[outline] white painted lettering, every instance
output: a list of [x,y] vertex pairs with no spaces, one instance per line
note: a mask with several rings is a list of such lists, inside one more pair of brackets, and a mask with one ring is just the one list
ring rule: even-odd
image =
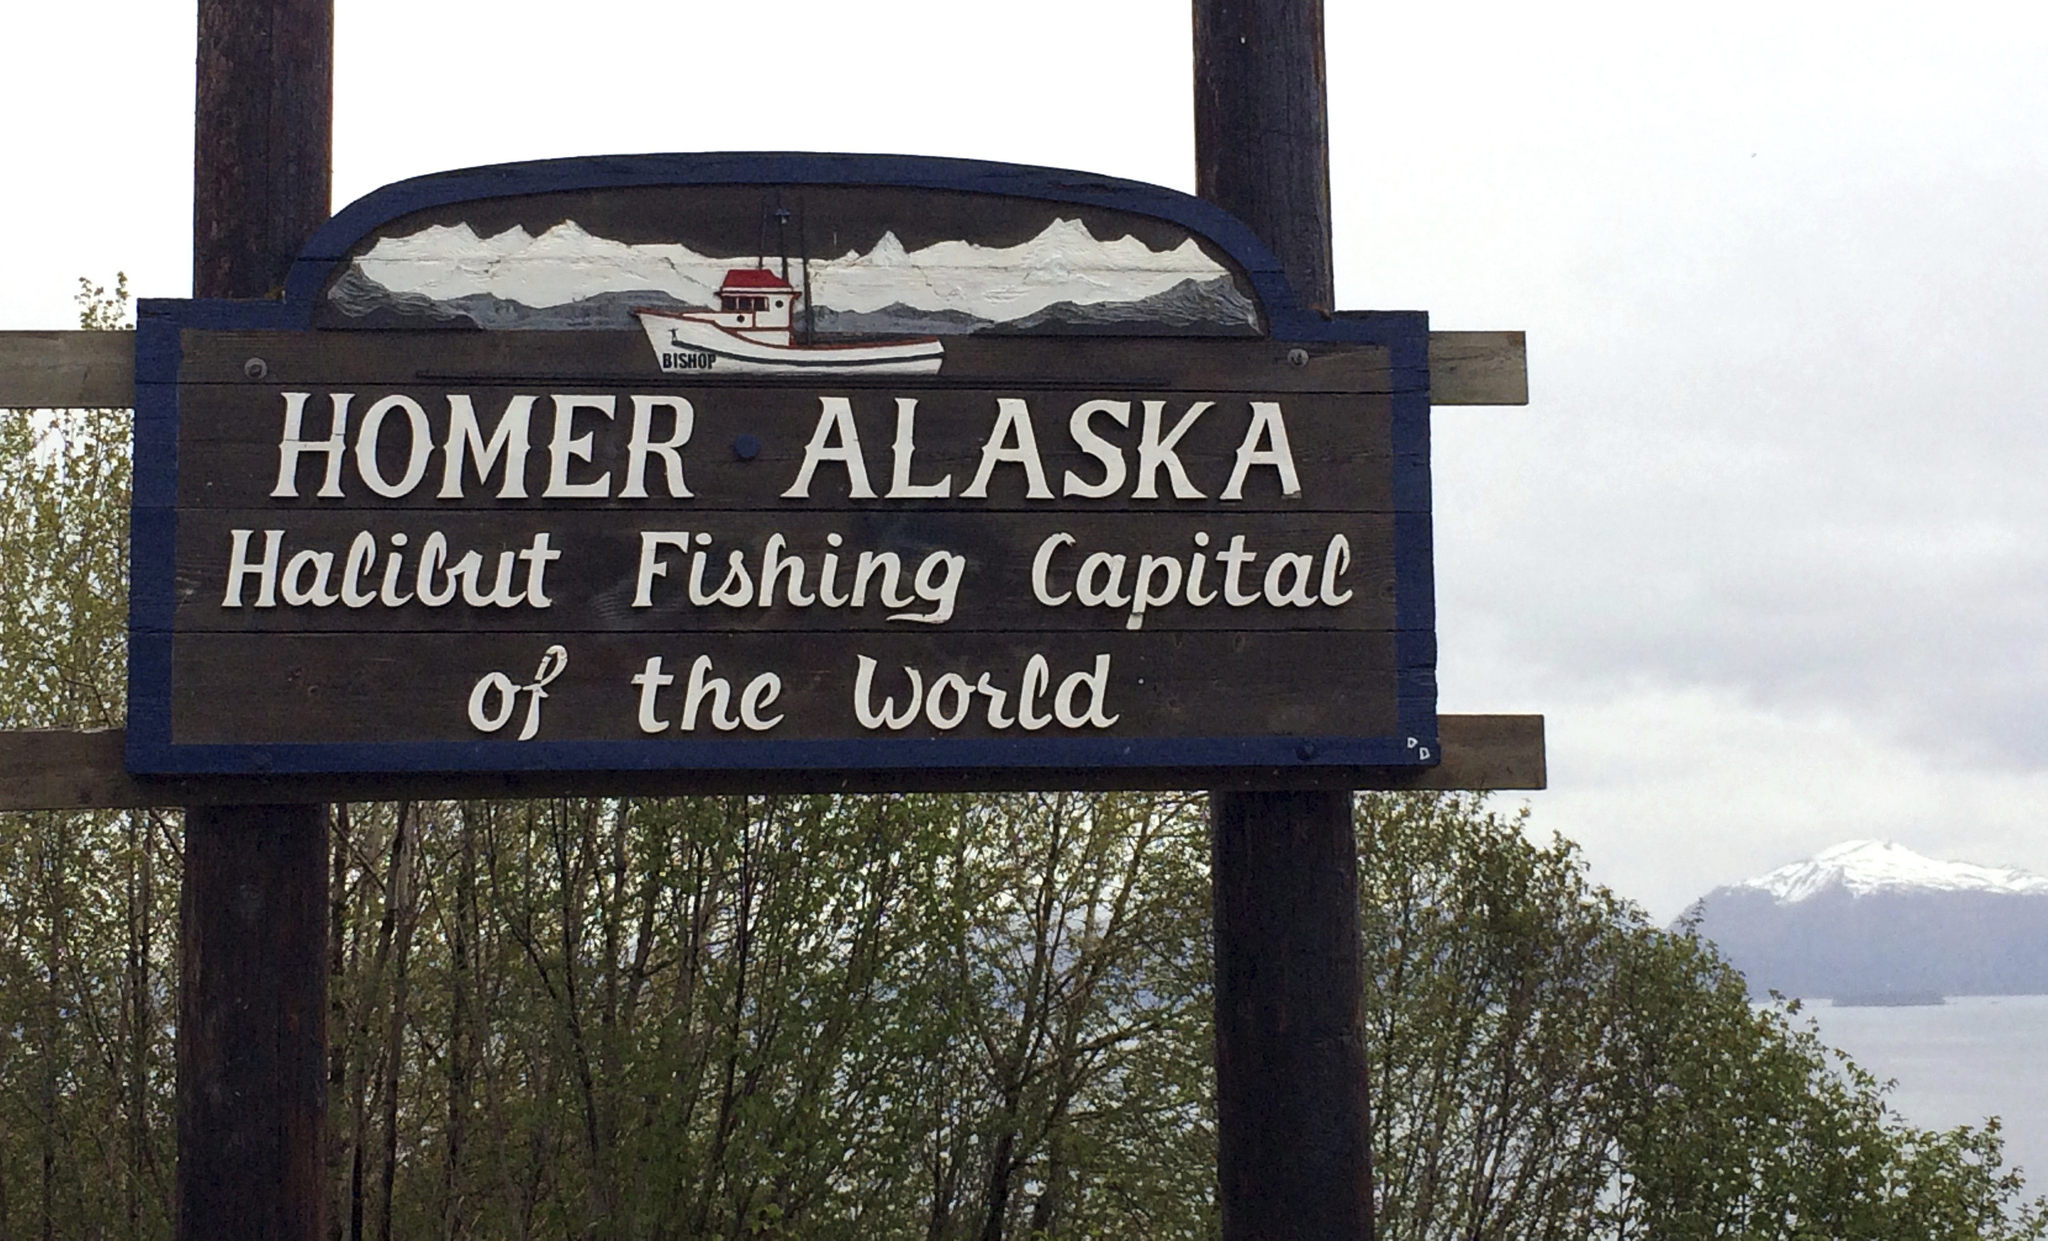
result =
[[1132,494],[1134,498],[1157,499],[1157,472],[1165,467],[1176,499],[1196,499],[1205,497],[1188,478],[1176,451],[1177,444],[1214,402],[1204,401],[1194,402],[1163,439],[1160,433],[1165,405],[1164,400],[1145,400],[1143,404],[1143,416],[1138,454],[1138,482]]
[[[1276,555],[1270,563],[1264,577],[1264,598],[1273,607],[1313,607],[1315,603],[1312,587],[1314,561],[1311,556],[1289,552]],[[1291,585],[1284,581],[1284,574],[1293,574]]]
[[1061,532],[1048,536],[1040,545],[1032,561],[1031,579],[1034,595],[1042,605],[1058,607],[1071,597],[1071,591],[1062,592],[1056,597],[1051,593],[1048,578],[1053,554],[1061,547],[1074,544],[1076,540],[1070,533]]
[[876,497],[869,483],[849,400],[845,397],[821,396],[821,413],[797,476],[791,487],[782,494],[784,498],[809,498],[809,490],[816,470],[823,462],[837,462],[845,467],[849,481],[849,497],[855,499],[871,499]]
[[345,562],[341,591],[341,601],[350,609],[359,609],[376,601],[377,593],[360,589],[361,575],[374,567],[377,549],[376,538],[368,531],[360,531],[351,543]]
[[786,597],[792,606],[802,608],[814,603],[815,597],[803,592],[805,561],[799,556],[783,556],[787,541],[779,531],[769,536],[763,552],[760,575],[759,606],[764,608],[772,606],[775,600],[778,578],[787,577]]
[[[1146,611],[1174,600],[1181,587],[1183,572],[1180,562],[1172,557],[1146,554],[1140,557],[1126,628],[1133,631],[1141,629]],[[1155,574],[1163,583],[1155,588],[1154,583]]]
[[656,531],[641,531],[640,538],[640,551],[633,608],[652,607],[651,595],[653,579],[667,576],[669,566],[659,553],[664,546],[686,551],[689,547],[690,537],[687,531]]
[[484,439],[471,396],[453,393],[449,396],[450,420],[443,447],[443,476],[437,498],[462,499],[466,461],[473,454],[478,484],[488,486],[488,474],[502,462],[503,478],[497,497],[501,499],[526,499],[525,469],[530,447],[530,420],[536,397],[529,395],[512,395],[488,442]]
[[[1069,728],[1093,727],[1107,728],[1115,724],[1121,717],[1103,715],[1111,656],[1105,653],[1096,656],[1092,671],[1077,671],[1064,679],[1055,697],[1055,715],[1062,725]],[[1086,711],[1078,710],[1073,700],[1082,688],[1089,690],[1089,704]]]
[[950,473],[931,484],[914,484],[911,480],[914,445],[914,426],[917,398],[896,398],[896,431],[892,451],[892,480],[887,499],[945,498],[949,496],[952,477]]
[[550,476],[543,498],[603,498],[609,495],[611,475],[608,471],[593,480],[572,483],[569,478],[571,460],[592,461],[594,433],[587,432],[579,437],[573,433],[575,415],[581,410],[592,410],[611,420],[616,414],[616,398],[610,395],[557,395],[552,397],[554,416],[552,440],[550,444]]
[[242,608],[242,585],[245,577],[255,576],[257,580],[257,597],[253,606],[260,608],[275,607],[275,590],[284,531],[280,529],[264,530],[264,550],[261,560],[252,564],[248,558],[249,538],[255,531],[248,529],[233,529],[231,533],[231,543],[227,583],[222,608]]
[[1052,717],[1039,714],[1034,708],[1034,701],[1050,687],[1050,670],[1048,662],[1042,654],[1033,654],[1027,662],[1019,693],[1017,709],[1017,722],[1028,731],[1037,731],[1051,722]]
[[[365,414],[356,442],[356,462],[359,475],[372,491],[385,498],[400,498],[410,493],[425,476],[432,447],[430,426],[424,408],[408,396],[394,395],[376,401]],[[404,411],[410,436],[405,471],[397,483],[390,483],[384,475],[378,457],[385,418],[394,410]]]
[[677,678],[663,672],[663,658],[658,656],[648,658],[642,671],[629,679],[640,688],[637,723],[643,733],[657,734],[669,728],[669,721],[656,715],[656,697],[660,690],[673,684]]
[[741,696],[740,705],[741,721],[752,731],[765,731],[772,728],[786,717],[782,714],[764,718],[759,712],[773,705],[782,690],[782,679],[774,672],[764,672],[749,681]]
[[[625,498],[646,498],[645,475],[650,457],[662,457],[669,494],[676,498],[691,498],[692,494],[686,486],[681,448],[689,442],[694,428],[694,410],[689,400],[677,396],[632,395],[633,419],[629,441],[625,484],[619,494]],[[670,437],[658,443],[651,438],[654,410],[667,408],[673,414],[673,428]]]
[[894,695],[885,697],[879,709],[872,706],[872,691],[876,661],[865,655],[857,655],[857,669],[854,691],[854,705],[857,719],[862,726],[871,730],[886,727],[892,730],[900,730],[909,726],[918,716],[923,694],[922,678],[916,669],[906,666],[904,670],[912,682],[909,703],[901,714],[896,713]]
[[[280,578],[280,593],[286,605],[327,607],[338,599],[329,586],[334,560],[333,552],[302,550],[294,555],[287,564]],[[311,567],[314,577],[310,583],[303,582],[305,570]]]
[[[1123,591],[1122,580],[1127,558],[1123,555],[1095,551],[1083,560],[1074,587],[1077,599],[1084,607],[1123,606],[1130,602],[1130,596]],[[1098,582],[1099,571],[1106,571],[1106,580]]]
[[1101,462],[1105,474],[1102,482],[1089,484],[1070,470],[1063,477],[1063,495],[1094,499],[1112,496],[1124,485],[1127,473],[1123,452],[1118,446],[1096,434],[1088,423],[1094,414],[1104,413],[1124,428],[1130,426],[1131,408],[1129,401],[1093,400],[1079,405],[1071,415],[1069,425],[1070,436],[1081,450]]
[[685,693],[684,710],[678,727],[684,731],[695,731],[700,708],[708,698],[710,702],[710,723],[720,731],[731,731],[739,727],[740,721],[730,715],[731,683],[722,677],[708,677],[714,663],[709,656],[700,655],[693,663]]
[[914,581],[914,588],[918,597],[934,607],[927,613],[901,612],[891,614],[886,618],[892,621],[913,621],[930,624],[940,624],[950,619],[955,608],[957,593],[966,562],[966,557],[942,551],[933,551],[921,562]]
[[997,420],[982,450],[981,459],[974,478],[961,495],[968,498],[986,498],[988,484],[996,466],[1000,464],[1015,464],[1024,468],[1027,481],[1027,499],[1053,499],[1053,494],[1047,483],[1027,404],[1021,398],[999,398]]
[[1301,489],[1280,406],[1277,402],[1255,402],[1251,404],[1252,418],[1237,453],[1232,472],[1220,498],[1224,500],[1240,500],[1248,472],[1255,465],[1271,466],[1278,472],[1282,496],[1289,498],[1300,497]]
[[1332,536],[1325,552],[1321,578],[1320,601],[1327,606],[1341,606],[1353,597],[1354,592],[1349,589],[1337,592],[1337,578],[1347,571],[1351,564],[1352,554],[1348,539],[1340,533]]
[[307,440],[302,437],[305,405],[311,394],[303,392],[284,392],[284,424],[279,443],[279,469],[271,497],[297,498],[296,479],[299,458],[306,453],[324,454],[327,460],[322,486],[317,494],[324,498],[340,498],[343,494],[340,479],[352,393],[341,392],[331,393],[330,436],[324,440]]

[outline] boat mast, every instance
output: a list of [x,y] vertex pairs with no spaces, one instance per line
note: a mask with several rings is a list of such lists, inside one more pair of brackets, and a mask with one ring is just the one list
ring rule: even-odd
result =
[[808,264],[808,252],[806,218],[804,212],[804,200],[800,197],[798,202],[797,223],[799,238],[800,266],[802,286],[802,301],[804,312],[804,339],[806,344],[815,343],[815,310],[812,298]]
[[776,222],[778,245],[778,254],[780,266],[780,276],[786,285],[788,279],[788,257],[786,239],[786,227],[791,215],[788,209],[782,204],[780,191],[778,189],[773,215]]

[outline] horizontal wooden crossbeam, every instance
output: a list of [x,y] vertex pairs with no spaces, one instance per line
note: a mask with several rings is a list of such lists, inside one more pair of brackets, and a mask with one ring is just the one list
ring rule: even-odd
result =
[[565,795],[650,796],[759,792],[951,791],[961,789],[1299,788],[1313,786],[1407,790],[1540,790],[1546,781],[1542,715],[1445,715],[1440,718],[1441,765],[1416,771],[1304,769],[1241,772],[1023,769],[990,773],[813,771],[773,775],[693,771],[472,774],[325,775],[138,779],[124,770],[124,731],[0,731],[0,811],[67,810],[361,800],[527,798]]
[[134,335],[128,332],[74,331],[0,331],[0,408],[128,408],[134,403]]
[[[123,332],[81,331],[0,331],[0,408],[124,408],[133,404],[133,335]],[[1430,372],[1434,405],[1525,405],[1528,401],[1524,332],[1431,332],[1430,337]]]

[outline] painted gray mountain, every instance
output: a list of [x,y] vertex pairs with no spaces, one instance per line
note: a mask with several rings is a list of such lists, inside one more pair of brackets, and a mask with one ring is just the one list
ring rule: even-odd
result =
[[2048,880],[2022,871],[1931,860],[1889,842],[1852,841],[1758,878],[1713,890],[1690,907],[1685,915],[1747,978],[1754,993],[1772,990],[1798,998],[1834,1000],[1837,1004],[1935,1002],[1940,996],[2048,993]]

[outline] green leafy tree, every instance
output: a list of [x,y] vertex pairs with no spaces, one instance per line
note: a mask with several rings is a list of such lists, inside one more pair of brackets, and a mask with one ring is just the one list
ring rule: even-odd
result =
[[[0,417],[0,570],[8,587],[0,593],[0,672],[7,684],[0,696],[0,728],[100,728],[118,726],[124,718],[128,532],[130,414],[122,409],[52,411],[14,410]],[[129,330],[127,279],[118,275],[112,290],[80,280],[80,327],[91,330]]]
[[1739,974],[1690,933],[1653,927],[1639,908],[1590,883],[1572,845],[1530,843],[1524,817],[1492,814],[1478,797],[1378,794],[1360,799],[1362,916],[1366,935],[1381,1238],[1753,1239],[2014,1238],[2048,1236],[2047,1206],[2021,1203],[2021,1176],[2002,1167],[1997,1122],[1936,1133],[1907,1124],[1886,1106],[1884,1088],[1794,1020],[1797,1005],[1755,1004]]
[[[0,1238],[92,1235],[137,1238],[168,1236],[172,1159],[170,1022],[175,1012],[176,828],[160,814],[0,814]],[[104,728],[122,723],[124,697],[129,417],[125,410],[8,411],[0,415],[0,632],[0,728]],[[111,290],[81,280],[80,326],[93,331],[127,328],[127,282],[118,276]]]

